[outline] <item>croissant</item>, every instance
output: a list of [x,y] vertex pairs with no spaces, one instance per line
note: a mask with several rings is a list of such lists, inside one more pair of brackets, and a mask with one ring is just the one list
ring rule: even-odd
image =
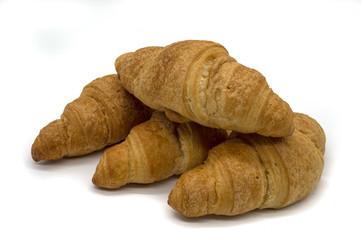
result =
[[144,105],[125,90],[119,82],[119,78],[117,74],[113,74],[98,78],[85,86],[79,98],[66,105],[63,113],[60,118],[50,123],[42,129],[32,145],[31,153],[32,157],[35,161],[46,160],[55,160],[63,157],[80,156],[103,148],[108,145],[116,143],[124,139],[132,127],[150,118],[150,114]]
[[293,113],[288,104],[284,101],[269,88],[264,76],[257,71],[239,64],[234,58],[230,57],[226,49],[220,44],[208,41],[190,40],[173,43],[165,47],[146,47],[130,53],[126,53],[118,57],[115,63],[115,67],[125,88],[147,106],[164,112],[171,121],[182,123],[190,120],[209,127],[227,129],[245,133],[256,133],[267,136],[279,137],[291,135],[293,131]]
[[176,174],[180,174],[200,164],[206,159],[209,149],[226,139],[226,130],[208,128],[192,122],[180,124],[174,123],[168,120],[162,112],[155,111],[150,120],[133,127],[125,141],[106,149],[104,155],[98,164],[92,180],[96,186],[113,189],[118,188],[128,183],[150,183],[164,179]]
[[184,216],[195,217],[209,214],[224,215],[235,215],[244,213],[257,208],[282,208],[305,198],[312,190],[320,178],[323,168],[324,161],[323,156],[325,148],[325,135],[321,127],[314,119],[302,114],[295,114],[295,131],[291,136],[282,138],[273,138],[252,134],[236,134],[232,133],[231,137],[211,150],[205,163],[183,174],[176,183],[168,198],[169,205]]

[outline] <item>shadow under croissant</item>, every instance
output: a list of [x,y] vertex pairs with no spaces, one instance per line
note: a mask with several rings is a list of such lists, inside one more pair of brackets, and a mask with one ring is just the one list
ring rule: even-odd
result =
[[111,189],[99,187],[93,184],[91,189],[94,193],[101,194],[106,196],[123,195],[132,194],[147,195],[151,195],[158,196],[166,205],[168,195],[177,180],[178,180],[179,176],[172,176],[168,178],[148,184],[133,183],[129,183],[119,188]]
[[91,185],[91,177],[94,172],[94,169],[99,159],[103,154],[104,150],[99,150],[84,156],[74,157],[65,157],[58,160],[45,160],[37,162],[32,161],[31,157],[28,152],[24,159],[24,163],[29,170],[36,176],[43,176],[47,179],[54,178],[62,179],[71,178],[76,179],[76,181],[79,181],[86,185]]
[[31,168],[38,170],[42,170],[44,169],[49,170],[58,169],[63,167],[78,166],[83,166],[89,164],[96,165],[96,164],[99,160],[99,158],[103,155],[104,151],[104,149],[103,149],[88,154],[83,156],[71,157],[64,157],[60,159],[56,160],[44,160],[37,162],[31,161],[30,162],[31,158],[30,156],[27,160],[26,158],[26,164]]

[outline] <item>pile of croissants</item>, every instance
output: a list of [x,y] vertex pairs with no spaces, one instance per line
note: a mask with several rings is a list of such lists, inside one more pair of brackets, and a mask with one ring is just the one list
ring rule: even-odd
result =
[[196,217],[209,214],[222,215],[237,215],[259,208],[282,208],[303,199],[308,196],[321,177],[324,163],[325,133],[319,124],[312,118],[304,114],[293,112],[288,104],[272,91],[262,74],[237,62],[222,45],[210,41],[188,40],[174,43],[164,47],[147,47],[119,56],[115,61],[116,74],[108,75],[94,80],[85,86],[79,98],[66,105],[61,118],[50,123],[42,129],[32,145],[31,154],[35,161],[56,159],[84,155],[107,147],[97,166],[92,182],[99,187],[113,189],[132,183],[146,184],[165,179],[173,175],[180,175],[168,198],[168,204],[183,216]]

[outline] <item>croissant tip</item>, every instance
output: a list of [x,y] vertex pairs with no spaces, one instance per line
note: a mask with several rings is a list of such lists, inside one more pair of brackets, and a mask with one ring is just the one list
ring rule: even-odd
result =
[[63,157],[68,154],[66,146],[67,145],[66,140],[66,135],[63,120],[58,119],[51,122],[39,131],[39,135],[35,139],[32,145],[31,149],[31,153],[33,160],[37,162],[43,160],[57,160]]
[[92,178],[92,183],[97,186],[99,185],[97,184],[99,184],[95,174],[94,174]]
[[41,160],[42,159],[37,159],[33,157],[32,158],[34,162],[40,162]]
[[41,155],[42,155],[40,150],[41,150],[40,144],[41,146],[39,135],[35,140],[33,144],[32,145],[31,150],[31,154],[32,158],[35,162],[39,162],[39,161],[43,160]]
[[47,144],[48,148],[44,147],[46,145],[43,145],[40,137],[37,137],[32,146],[31,151],[31,155],[34,162],[39,162],[45,160],[56,160],[61,159],[64,155],[63,153],[56,151],[57,149],[50,148],[51,149],[54,151],[49,151],[49,146]]
[[119,188],[120,187],[119,185],[112,182],[110,178],[109,168],[108,163],[107,154],[104,154],[104,155],[100,160],[97,166],[94,174],[92,178],[92,183],[98,187],[102,188],[111,189]]
[[92,183],[95,185],[99,187],[103,187],[107,185],[104,182],[104,176],[103,171],[104,171],[102,167],[101,170],[98,166],[92,178]]

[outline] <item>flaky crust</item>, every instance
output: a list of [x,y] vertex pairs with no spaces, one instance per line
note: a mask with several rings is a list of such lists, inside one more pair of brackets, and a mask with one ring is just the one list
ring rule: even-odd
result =
[[85,86],[79,98],[68,104],[65,108],[61,118],[50,123],[42,129],[33,144],[31,150],[32,156],[35,161],[46,160],[55,160],[63,157],[80,156],[103,148],[108,145],[114,144],[124,139],[132,127],[150,118],[150,112],[144,105],[125,90],[119,82],[119,78],[117,74],[113,74],[96,79]]
[[[315,120],[303,114],[295,114],[296,129],[291,136],[282,138],[265,137],[255,134],[232,134],[231,138],[213,148],[204,164],[183,174],[177,182],[169,196],[168,204],[184,216],[195,217],[209,214],[226,215],[237,215],[258,208],[282,208],[305,198],[312,190],[319,180],[322,173],[324,161],[322,151],[324,150],[325,140],[323,130]],[[311,134],[312,130],[319,134]]]
[[154,111],[151,119],[132,128],[125,141],[107,149],[99,162],[92,180],[95,185],[106,188],[118,188],[128,183],[150,183],[164,179],[176,174],[180,174],[199,165],[206,159],[209,149],[221,142],[226,138],[226,131],[218,129],[213,129],[199,125],[193,122],[181,124],[174,123],[168,120],[162,112]]
[[220,44],[208,41],[189,40],[174,43],[165,47],[149,47],[140,49],[134,52],[121,55],[115,62],[115,66],[125,88],[149,107],[166,112],[170,120],[177,122],[185,122],[191,120],[208,127],[228,129],[246,133],[257,133],[267,136],[277,137],[291,135],[293,130],[292,111],[287,103],[280,98],[269,87],[264,77],[257,71],[244,66],[240,64],[228,54],[227,50]]

